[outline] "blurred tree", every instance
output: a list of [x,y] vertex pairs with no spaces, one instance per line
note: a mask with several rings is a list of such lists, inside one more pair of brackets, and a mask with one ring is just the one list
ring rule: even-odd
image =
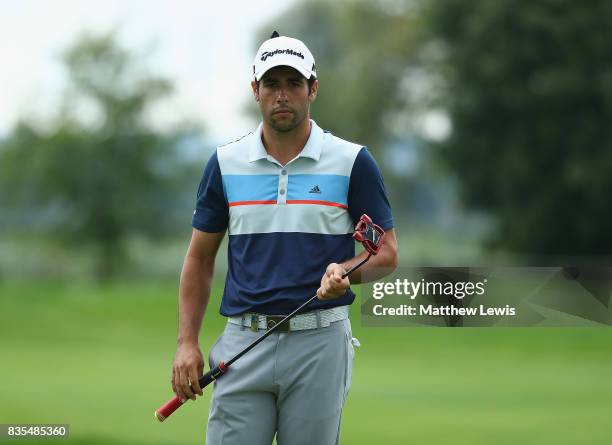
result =
[[587,3],[561,0],[541,0],[530,2],[504,0],[467,2],[463,0],[439,0],[432,3],[428,44],[438,49],[434,69],[444,75],[446,105],[452,120],[452,135],[444,145],[445,157],[460,179],[466,202],[473,206],[492,211],[499,221],[498,244],[515,251],[540,255],[579,255],[608,254],[612,249],[612,209],[608,201],[612,195],[612,34],[609,24],[612,15],[612,3],[606,0],[595,0]]
[[132,234],[160,235],[171,226],[172,205],[183,170],[176,152],[178,133],[160,134],[147,123],[147,111],[153,102],[169,93],[171,86],[167,80],[147,74],[137,62],[135,55],[120,47],[112,33],[104,36],[85,36],[66,51],[63,58],[68,74],[70,85],[57,116],[43,126],[24,120],[17,125],[0,149],[0,193],[5,206],[17,208],[20,216],[12,222],[50,233],[67,242],[92,245],[97,259],[97,274],[100,279],[108,279],[123,266],[125,239]]

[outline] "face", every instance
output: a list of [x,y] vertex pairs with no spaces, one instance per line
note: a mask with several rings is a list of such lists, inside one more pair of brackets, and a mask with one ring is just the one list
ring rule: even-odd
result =
[[275,130],[281,132],[288,132],[294,129],[308,117],[310,104],[315,100],[319,82],[315,80],[309,95],[307,80],[295,69],[286,66],[274,67],[266,72],[260,81],[258,89],[256,82],[252,82],[253,92],[256,100],[259,104],[263,119]]

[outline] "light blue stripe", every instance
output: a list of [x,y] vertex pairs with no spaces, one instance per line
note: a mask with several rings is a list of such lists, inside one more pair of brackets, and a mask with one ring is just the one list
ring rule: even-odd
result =
[[[347,205],[347,201],[349,182],[349,177],[342,175],[319,175],[298,174],[294,175],[289,175],[288,182],[288,200],[319,200],[332,202]],[[313,192],[316,186],[320,193]]]
[[228,203],[239,201],[272,200],[276,200],[278,187],[278,175],[223,175],[222,178],[225,192]]

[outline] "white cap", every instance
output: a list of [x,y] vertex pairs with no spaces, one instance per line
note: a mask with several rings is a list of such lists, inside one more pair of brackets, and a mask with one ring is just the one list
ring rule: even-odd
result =
[[314,58],[311,52],[302,41],[294,38],[283,36],[279,36],[275,30],[271,38],[263,42],[257,52],[254,60],[253,69],[255,78],[258,82],[269,69],[278,66],[289,66],[294,68],[301,73],[304,77],[308,79],[312,76],[316,77],[316,72]]

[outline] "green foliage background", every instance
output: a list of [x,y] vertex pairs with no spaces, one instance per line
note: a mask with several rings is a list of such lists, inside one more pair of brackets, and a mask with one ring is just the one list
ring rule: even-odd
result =
[[439,68],[446,80],[448,90],[445,99],[453,124],[453,133],[444,145],[444,157],[458,176],[467,204],[491,211],[500,223],[495,242],[514,251],[561,257],[565,255],[585,256],[608,255],[612,246],[612,237],[606,228],[612,223],[612,214],[607,198],[612,190],[612,135],[609,124],[612,113],[612,43],[608,24],[612,13],[612,3],[602,0],[585,3],[554,0],[518,3],[510,0],[474,2],[451,0],[433,2],[429,35],[443,50]]
[[[147,119],[147,113],[155,102],[168,95],[172,87],[169,80],[151,75],[135,54],[122,47],[114,34],[104,35],[85,35],[64,52],[63,63],[69,78],[69,88],[63,98],[61,109],[45,124],[24,118],[0,146],[0,209],[10,217],[0,219],[0,225],[14,234],[34,236],[46,235],[69,248],[90,246],[89,254],[95,258],[95,276],[101,280],[111,279],[126,267],[126,245],[130,237],[143,236],[151,238],[170,235],[177,225],[177,213],[189,214],[190,202],[185,209],[186,185],[193,185],[187,174],[196,176],[202,166],[190,166],[180,155],[178,148],[179,137],[186,129],[177,128],[167,132],[156,130]],[[89,107],[95,117],[92,122],[83,121],[82,107]]]

